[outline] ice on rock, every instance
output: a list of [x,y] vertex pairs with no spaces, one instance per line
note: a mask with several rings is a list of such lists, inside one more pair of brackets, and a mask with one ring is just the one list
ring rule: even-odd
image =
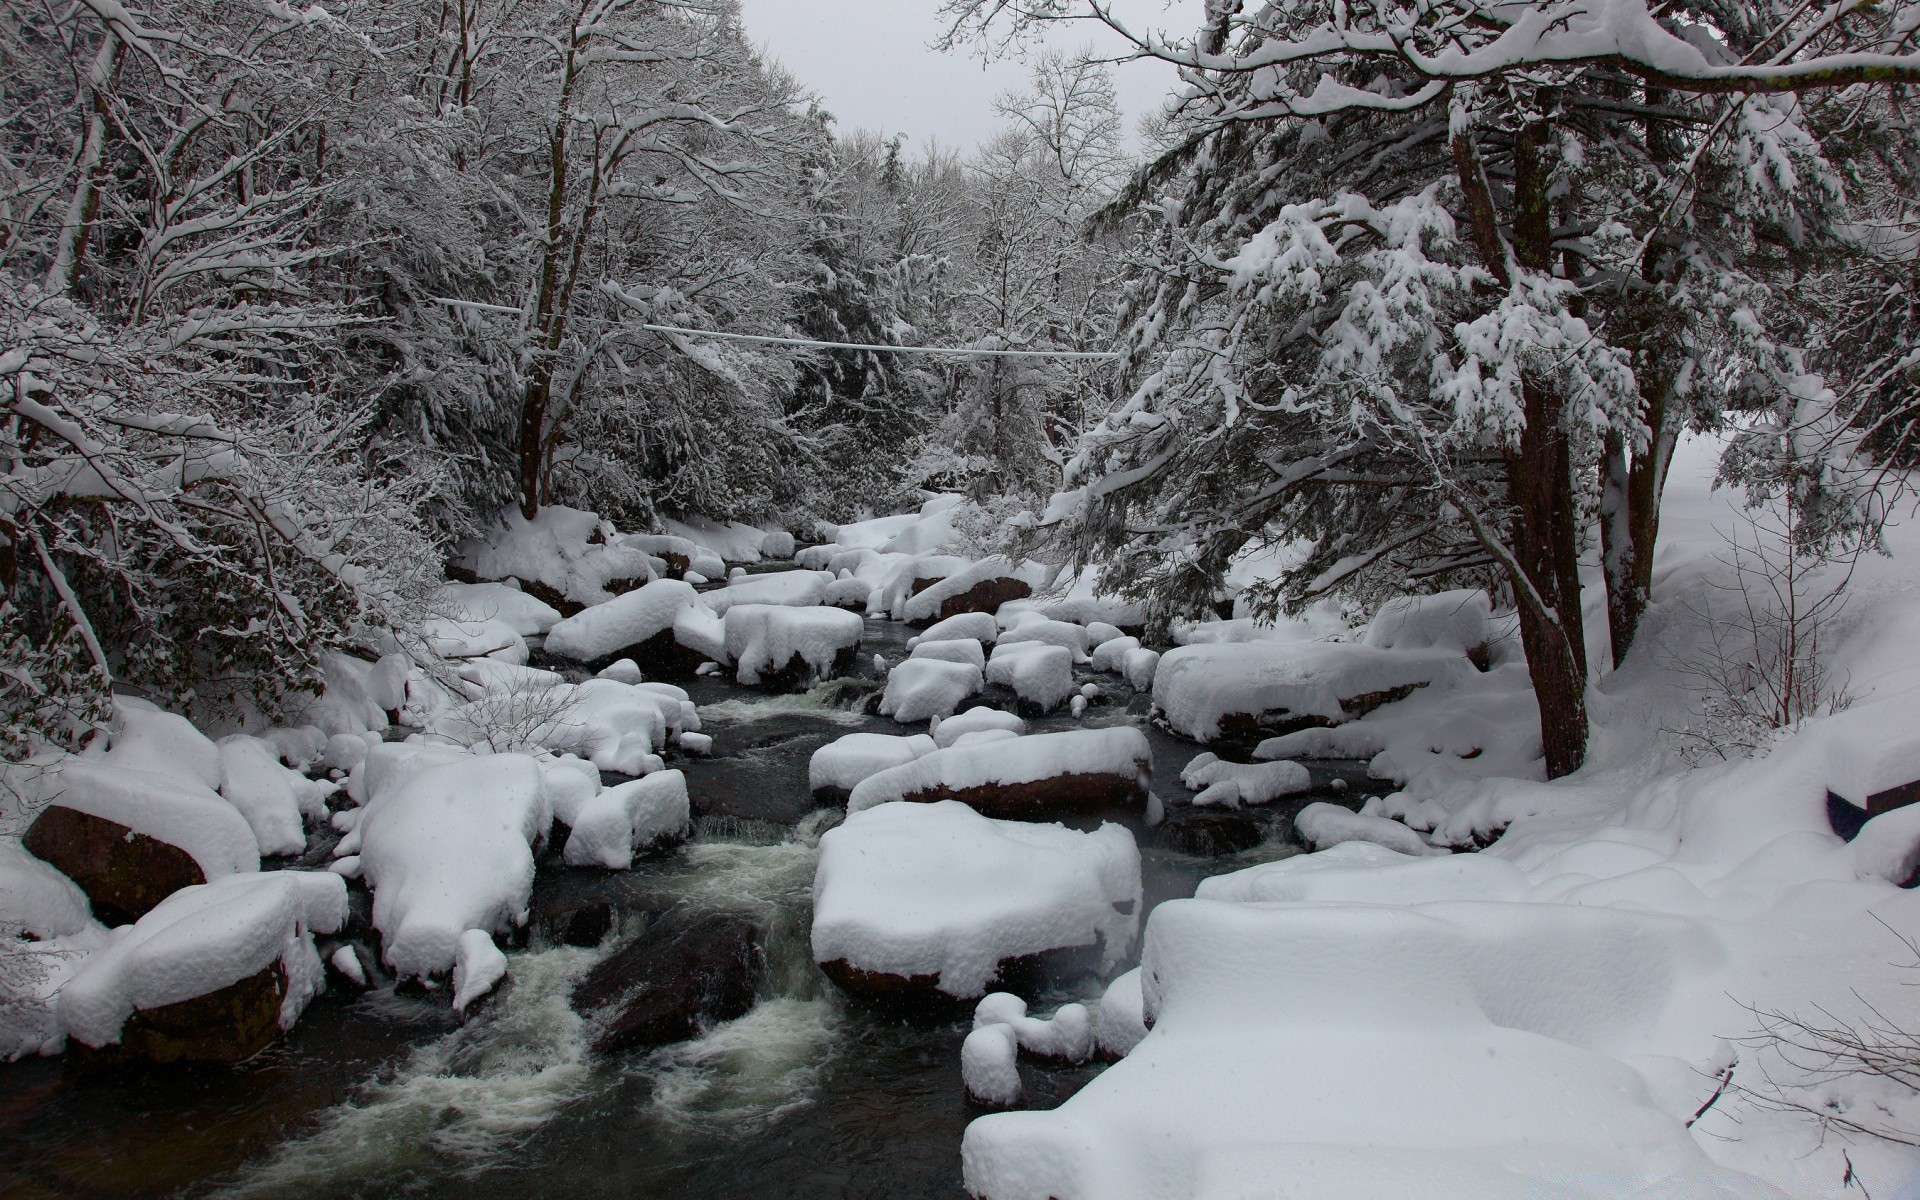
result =
[[999,639],[999,646],[1034,642],[1062,647],[1071,653],[1075,662],[1087,661],[1087,642],[1086,631],[1078,625],[1042,618],[1024,622],[1002,633]]
[[1308,769],[1294,762],[1243,764],[1224,762],[1208,751],[1196,756],[1183,771],[1182,780],[1188,788],[1199,793],[1191,801],[1196,806],[1222,805],[1230,807],[1265,804],[1286,796],[1310,790],[1312,783]]
[[1410,856],[1370,841],[1346,841],[1314,854],[1301,855],[1202,880],[1197,891],[1199,898],[1246,902],[1417,904],[1453,900],[1518,901],[1530,891],[1527,877],[1509,861],[1485,855]]
[[1186,644],[1165,653],[1152,679],[1153,703],[1176,732],[1206,743],[1221,737],[1223,718],[1238,717],[1263,731],[1291,724],[1338,724],[1359,715],[1343,706],[1349,702],[1474,674],[1468,660],[1451,650],[1388,651],[1361,645],[1322,642]]
[[979,641],[971,639],[948,639],[930,640],[923,637],[918,639],[909,655],[909,659],[936,659],[969,664],[977,669],[984,668],[986,661],[986,654]]
[[1153,1030],[1119,1062],[1051,1112],[991,1115],[972,1122],[962,1144],[966,1189],[985,1200],[1043,1200],[1047,1197],[1190,1198],[1270,1194],[1277,1179],[1299,1196],[1585,1197],[1774,1194],[1758,1181],[1714,1164],[1679,1119],[1655,1107],[1639,1075],[1607,1052],[1634,1038],[1672,1002],[1677,989],[1722,958],[1719,944],[1692,921],[1613,910],[1532,904],[1437,904],[1418,907],[1262,905],[1176,899],[1155,910],[1139,974]]
[[284,872],[238,874],[176,891],[86,960],[60,990],[55,1013],[67,1035],[88,1046],[101,1047],[119,1042],[124,1024],[135,1012],[186,1001],[237,983],[279,962],[288,981],[278,1024],[290,1029],[310,999],[322,989],[325,977],[311,934],[335,932],[345,923],[348,905],[344,880],[329,872]]
[[1092,1018],[1083,1004],[1071,1003],[1062,1006],[1049,1018],[1030,1017],[1026,1001],[1013,993],[997,992],[984,997],[976,1007],[973,1022],[976,1029],[1001,1024],[1012,1031],[1022,1052],[1055,1064],[1076,1064],[1085,1062],[1092,1057],[1095,1045]]
[[[909,763],[870,776],[853,789],[849,802],[850,813],[904,799],[934,800],[988,789],[1008,792],[1068,776],[1113,781],[1115,787],[1101,791],[1145,793],[1151,770],[1151,751],[1144,733],[1131,725],[1026,736],[976,747],[953,745],[926,754]],[[942,721],[942,732],[953,722]]]
[[822,836],[815,880],[812,944],[816,962],[906,978],[933,977],[938,991],[962,1000],[985,995],[1006,960],[1068,948],[1100,946],[1104,970],[1124,958],[1134,937],[1140,898],[1140,857],[1131,832],[1113,823],[1087,834],[1056,825],[991,820],[958,802],[890,804],[851,813],[844,823]]
[[866,626],[861,615],[829,606],[799,607],[752,603],[730,607],[724,616],[726,654],[737,664],[737,681],[745,685],[758,685],[765,675],[788,671],[797,660],[812,678],[822,678],[830,674],[838,657],[858,646]]
[[562,619],[562,614],[551,606],[514,586],[490,582],[477,584],[449,583],[442,586],[436,595],[436,607],[448,617],[461,622],[501,622],[523,637],[540,636]]
[[1448,649],[1463,655],[1489,642],[1492,606],[1488,593],[1480,589],[1465,589],[1424,596],[1399,596],[1385,602],[1366,629],[1365,645],[1386,650]]
[[319,820],[326,813],[325,798],[335,790],[332,785],[313,781],[283,766],[269,744],[247,735],[232,735],[218,743],[223,779],[219,793],[246,818],[262,856],[299,855],[305,848],[304,820]]
[[630,868],[635,852],[685,837],[691,821],[689,799],[684,774],[678,770],[661,770],[642,778],[602,790],[582,806],[562,854],[567,865],[622,870]]
[[715,613],[724,617],[731,608],[742,605],[760,605],[811,608],[822,604],[827,586],[833,579],[825,572],[796,570],[790,571],[746,576],[721,589],[703,594],[702,599]]
[[986,669],[986,681],[1010,687],[1020,700],[1045,712],[1058,708],[1074,692],[1073,675],[1074,654],[1066,648],[1039,642],[1008,642],[1003,640],[994,650]]
[[809,762],[809,789],[816,793],[829,789],[849,792],[863,780],[884,770],[910,762],[935,748],[936,738],[922,734],[897,736],[862,732],[847,734],[815,751]]
[[454,1011],[463,1014],[475,1002],[492,992],[508,974],[508,962],[488,931],[474,928],[462,934],[459,940],[452,977]]
[[1304,807],[1294,818],[1294,831],[1307,844],[1317,849],[1324,849],[1341,843],[1357,841],[1374,843],[1404,855],[1423,856],[1447,855],[1451,852],[1446,848],[1433,846],[1408,826],[1384,817],[1359,814],[1331,803],[1317,802]]
[[968,1098],[976,1104],[989,1108],[1008,1109],[1018,1106],[1022,1095],[1022,1086],[1017,1063],[1017,1038],[1010,1026],[1003,1024],[988,1024],[971,1030],[962,1044],[961,1057],[963,1084]]
[[632,591],[586,609],[555,624],[548,632],[545,647],[549,653],[582,662],[599,660],[649,640],[661,632],[675,628],[676,622],[685,609],[703,607],[693,587],[681,580],[656,580]]
[[1124,672],[1127,654],[1140,648],[1141,644],[1138,638],[1124,636],[1101,642],[1090,655],[1093,670],[1119,674]]
[[971,639],[985,645],[992,645],[999,636],[999,625],[992,614],[978,612],[969,612],[954,615],[930,625],[919,636],[918,641],[922,642]]
[[364,878],[373,890],[373,925],[382,934],[385,960],[403,978],[442,974],[453,967],[460,935],[471,928],[502,932],[525,922],[534,873],[533,849],[552,823],[539,764],[522,754],[479,755],[466,755],[420,769],[374,790],[355,835]]
[[1095,1033],[1097,1048],[1103,1056],[1114,1059],[1124,1058],[1147,1034],[1144,1018],[1141,974],[1137,967],[1116,977],[1106,988],[1099,1002]]
[[942,719],[930,733],[937,747],[944,748],[953,744],[964,735],[976,732],[992,730],[1008,731],[1017,735],[1026,733],[1027,723],[1015,714],[982,706]]
[[880,714],[901,723],[914,723],[951,715],[963,701],[983,690],[982,671],[967,664],[933,659],[909,659],[894,666],[889,672],[879,708]]

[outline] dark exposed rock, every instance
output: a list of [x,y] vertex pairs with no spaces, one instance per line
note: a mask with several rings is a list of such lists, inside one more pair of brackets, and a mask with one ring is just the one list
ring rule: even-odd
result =
[[[1299,714],[1285,708],[1256,713],[1235,712],[1223,714],[1219,720],[1219,734],[1209,745],[1234,747],[1249,750],[1267,738],[1283,736],[1309,728],[1329,727],[1336,722],[1317,714]],[[1355,720],[1383,706],[1406,698],[1424,684],[1417,683],[1340,699],[1340,706],[1348,720]]]
[[939,975],[900,975],[860,968],[842,958],[819,964],[823,973],[841,990],[869,1006],[889,1013],[940,1020],[948,1019],[993,991],[1008,991],[1032,999],[1051,986],[1098,969],[1104,944],[1097,939],[1092,945],[1060,948],[1001,960],[992,979],[976,994],[957,997],[939,988]]
[[858,644],[840,649],[826,673],[819,672],[801,656],[795,653],[782,668],[768,670],[759,671],[759,688],[779,692],[794,692],[805,691],[824,679],[847,675],[854,671],[859,657]]
[[119,1044],[94,1049],[76,1041],[72,1048],[83,1066],[110,1066],[137,1061],[160,1063],[229,1063],[243,1061],[265,1049],[279,1035],[279,1014],[288,987],[283,965],[276,961],[263,970],[208,994],[172,1004],[135,1012],[123,1026]]
[[577,601],[571,599],[555,588],[539,581],[522,580],[516,580],[525,594],[540,600],[561,613],[563,617],[570,617],[584,610],[586,606]]
[[1155,831],[1156,842],[1163,848],[1181,853],[1204,856],[1217,856],[1237,853],[1259,845],[1265,838],[1265,827],[1259,820],[1243,812],[1218,809],[1197,809],[1185,806],[1169,810],[1166,820]]
[[178,889],[207,882],[199,864],[183,849],[106,819],[55,803],[39,815],[24,837],[25,849],[70,877],[87,894],[97,917],[107,924],[124,924],[138,919]]
[[970,612],[995,613],[1003,603],[1030,598],[1032,589],[1026,582],[1011,576],[1000,576],[982,580],[966,591],[945,599],[934,616],[919,624],[928,625],[958,614]]
[[697,1036],[705,1026],[743,1016],[752,1006],[767,963],[757,927],[746,917],[728,914],[693,917],[679,910],[661,919],[643,935],[602,960],[574,987],[572,1006],[595,1023],[594,1050],[603,1053],[661,1045]]
[[963,802],[985,816],[1005,820],[1050,821],[1107,814],[1117,811],[1139,814],[1147,802],[1147,785],[1136,775],[1094,772],[1063,774],[1027,782],[1000,782],[960,788],[938,785],[902,795],[903,801],[929,803],[952,799]]

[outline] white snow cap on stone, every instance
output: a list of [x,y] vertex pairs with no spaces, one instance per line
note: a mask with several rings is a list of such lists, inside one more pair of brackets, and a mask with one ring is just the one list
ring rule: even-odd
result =
[[953,714],[963,701],[983,689],[982,671],[970,665],[936,659],[909,659],[896,665],[890,670],[879,708],[880,713],[902,723],[916,723]]
[[992,614],[970,612],[957,614],[932,624],[918,636],[919,642],[970,639],[989,646],[996,641],[999,635],[999,626]]
[[1488,643],[1492,601],[1483,589],[1464,589],[1423,596],[1396,597],[1384,603],[1365,631],[1365,645],[1381,649],[1394,650],[1448,649],[1463,653]]
[[1306,768],[1294,762],[1240,764],[1223,761],[1207,751],[1195,757],[1182,772],[1182,780],[1189,789],[1200,793],[1191,800],[1195,806],[1222,805],[1229,807],[1264,804],[1311,789],[1311,776]]
[[436,594],[435,607],[449,617],[462,622],[500,621],[524,637],[542,635],[562,618],[562,614],[551,606],[518,588],[504,583],[487,582],[477,584],[449,583],[442,586]]
[[25,850],[18,837],[0,836],[0,923],[12,924],[34,939],[41,941],[78,934],[93,926],[89,899],[67,876]]
[[1004,640],[995,647],[986,669],[986,681],[1010,687],[1020,699],[1047,711],[1057,708],[1073,693],[1073,652],[1064,647],[1038,642],[1011,642]]
[[110,821],[188,852],[209,881],[233,874],[259,870],[259,848],[250,824],[236,807],[207,786],[180,773],[130,768],[119,763],[147,761],[139,756],[63,756],[50,763],[0,764],[0,779],[12,793],[31,804],[53,803]]
[[984,997],[975,1008],[974,1025],[976,1029],[997,1024],[1006,1026],[1015,1034],[1020,1050],[1039,1057],[1063,1063],[1080,1063],[1092,1058],[1095,1043],[1091,1017],[1083,1004],[1071,1003],[1062,1006],[1049,1018],[1029,1016],[1026,1001],[1013,993],[997,992]]
[[491,992],[508,974],[508,962],[487,930],[473,929],[460,935],[452,977],[454,1011],[463,1014],[470,1005]]
[[448,972],[454,964],[460,935],[470,929],[501,931],[524,923],[534,875],[533,846],[544,836],[552,820],[538,763],[524,755],[463,756],[428,767],[374,794],[356,832],[362,874],[374,893],[372,921],[383,937],[385,959],[404,978]]
[[821,604],[832,577],[828,572],[797,570],[744,576],[725,587],[702,595],[702,601],[722,617],[733,607],[739,605],[763,605],[801,607],[813,607]]
[[117,1043],[126,1020],[137,1010],[152,1009],[206,995],[254,975],[279,961],[289,981],[280,1016],[281,1029],[291,1028],[308,1001],[322,989],[325,976],[310,934],[336,932],[348,916],[345,881],[330,872],[286,872],[240,874],[179,890],[131,925],[116,931],[112,941],[86,961],[62,987],[55,1009],[67,1035],[94,1048]]
[[1091,663],[1094,670],[1103,672],[1120,673],[1124,672],[1126,654],[1141,647],[1139,639],[1129,636],[1123,636],[1103,641],[1091,653]]
[[689,798],[684,774],[678,770],[661,770],[644,778],[613,786],[598,793],[581,808],[563,852],[564,860],[569,866],[590,866],[623,871],[632,865],[633,853],[664,838],[684,836],[691,822]]
[[1286,858],[1203,880],[1196,891],[1200,898],[1252,902],[1418,904],[1451,900],[1521,900],[1530,889],[1526,876],[1509,861],[1482,854],[1412,857],[1374,842],[1348,840],[1316,853]]
[[1144,1022],[1140,969],[1136,967],[1116,977],[1107,987],[1099,1002],[1096,1026],[1096,1040],[1098,1048],[1103,1054],[1116,1058],[1124,1057],[1148,1034]]
[[980,706],[941,720],[931,732],[935,744],[941,748],[948,747],[966,734],[991,730],[1008,731],[1016,735],[1026,733],[1027,723],[1017,715],[985,706]]
[[737,666],[737,682],[748,685],[758,684],[763,673],[783,670],[795,657],[804,661],[816,676],[826,676],[840,652],[858,645],[864,632],[864,620],[859,614],[827,606],[798,607],[751,603],[729,607],[725,614],[725,649]]
[[279,856],[300,854],[305,848],[304,819],[318,820],[326,813],[325,798],[336,789],[330,784],[315,782],[281,765],[270,744],[245,735],[233,735],[218,743],[223,773],[220,794],[242,813],[254,833],[261,855]]
[[1017,1038],[1012,1028],[1005,1024],[990,1024],[972,1029],[962,1043],[961,1058],[963,1084],[969,1098],[978,1104],[1009,1109],[1018,1103],[1022,1095],[1022,1086],[1017,1063]]
[[545,647],[549,653],[580,661],[598,660],[640,643],[672,627],[684,609],[700,606],[699,597],[691,585],[679,580],[656,580],[601,604],[595,605],[559,622],[548,631]]
[[1359,814],[1331,803],[1318,802],[1305,806],[1294,819],[1294,830],[1303,840],[1316,849],[1325,849],[1340,843],[1358,841],[1375,843],[1402,854],[1418,856],[1434,856],[1451,854],[1448,849],[1431,845],[1415,831],[1402,823],[1383,817]]
[[[1137,778],[1144,788],[1151,771],[1151,750],[1144,733],[1130,725],[1033,735],[977,746],[950,745],[922,756],[912,762],[870,776],[853,789],[849,802],[850,813],[881,805],[936,787],[957,790],[996,784],[1030,783],[1065,775],[1110,774]],[[942,721],[942,733],[953,722]]]
[[918,639],[909,655],[909,659],[939,659],[944,661],[965,663],[977,668],[983,668],[986,661],[986,654],[979,641],[971,639],[947,639],[931,640],[924,637]]
[[858,732],[845,735],[815,751],[809,762],[809,789],[815,791],[831,787],[850,791],[864,779],[883,770],[910,762],[935,748],[936,739],[927,735],[891,735]]
[[1249,642],[1182,645],[1164,654],[1152,679],[1153,701],[1175,731],[1204,742],[1219,736],[1221,717],[1233,713],[1255,715],[1278,710],[1337,723],[1350,719],[1340,701],[1407,686],[1429,684],[1474,673],[1466,659],[1452,650],[1387,651],[1368,646],[1320,642]]
[[632,659],[624,658],[614,662],[597,673],[596,677],[632,685],[643,683],[643,675],[637,664]]
[[1015,575],[1014,565],[1003,556],[995,554],[947,577],[904,600],[896,612],[896,618],[911,621],[931,621],[947,600],[965,594],[981,582]]
[[1127,954],[1136,927],[1140,897],[1139,855],[1131,832],[1113,823],[1087,834],[1058,825],[992,820],[955,801],[932,804],[890,804],[851,813],[845,822],[822,837],[814,888],[813,951],[817,962],[844,960],[857,969],[905,976],[936,975],[940,991],[967,1000],[985,994],[1002,960],[1054,950],[1103,944],[1103,961],[1109,968]]
[[1040,617],[1034,620],[1024,621],[1002,633],[999,639],[999,647],[1017,643],[1035,642],[1063,647],[1071,652],[1075,662],[1087,662],[1087,633],[1081,626]]

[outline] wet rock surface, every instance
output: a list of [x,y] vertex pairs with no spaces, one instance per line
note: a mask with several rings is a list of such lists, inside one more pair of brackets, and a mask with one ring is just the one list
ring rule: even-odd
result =
[[727,914],[696,916],[677,911],[662,918],[638,938],[604,958],[573,988],[572,1006],[594,1022],[593,1049],[603,1054],[666,1044],[697,1036],[705,1026],[743,1016],[752,1006],[768,964],[758,927],[747,917]]
[[135,921],[180,888],[208,882],[201,868],[187,851],[113,821],[56,804],[42,812],[23,838],[25,849],[70,877],[87,895],[98,918],[109,925]]

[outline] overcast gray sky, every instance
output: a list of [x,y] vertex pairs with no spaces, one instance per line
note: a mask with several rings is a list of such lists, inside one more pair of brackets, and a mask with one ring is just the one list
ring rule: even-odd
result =
[[[905,134],[915,147],[933,137],[950,146],[969,150],[997,130],[994,97],[1024,85],[1028,70],[1016,60],[984,63],[974,51],[939,52],[928,47],[943,33],[938,0],[742,0],[749,35],[822,99],[844,133],[860,127]],[[1116,80],[1131,129],[1177,83],[1170,68],[1154,63],[1128,63],[1117,68]],[[1129,19],[1156,28],[1188,33],[1187,9],[1198,11],[1198,0],[1179,0],[1165,7],[1160,0],[1135,0],[1121,7]],[[1092,41],[1109,52],[1115,48],[1112,40],[1096,41],[1093,30],[1077,26],[1053,40],[1069,50]]]

